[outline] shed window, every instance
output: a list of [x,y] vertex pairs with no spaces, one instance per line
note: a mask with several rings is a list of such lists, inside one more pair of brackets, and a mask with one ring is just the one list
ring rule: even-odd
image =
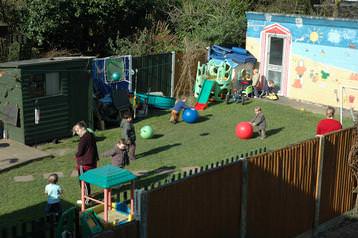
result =
[[36,74],[31,76],[29,86],[29,92],[32,97],[52,96],[61,94],[61,90],[59,72],[54,73]]
[[46,80],[45,84],[46,90],[46,96],[56,95],[60,94],[60,84],[59,73],[48,73],[47,72],[45,81]]

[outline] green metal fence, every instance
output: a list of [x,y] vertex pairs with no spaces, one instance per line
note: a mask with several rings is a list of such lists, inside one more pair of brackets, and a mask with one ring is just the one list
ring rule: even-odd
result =
[[134,76],[136,91],[141,93],[154,92],[162,92],[166,96],[171,96],[172,84],[172,53],[167,53],[163,54],[151,55],[137,57],[133,57],[132,62],[132,68],[135,72]]

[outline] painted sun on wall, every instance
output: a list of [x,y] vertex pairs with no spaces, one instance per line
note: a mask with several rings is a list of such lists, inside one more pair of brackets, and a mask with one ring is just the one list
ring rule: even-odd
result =
[[319,43],[319,40],[323,37],[323,33],[322,33],[317,30],[312,31],[309,35],[309,40],[314,44]]

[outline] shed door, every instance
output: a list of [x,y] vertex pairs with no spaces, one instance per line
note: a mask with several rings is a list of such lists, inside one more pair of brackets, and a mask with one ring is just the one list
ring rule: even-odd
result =
[[282,78],[283,70],[284,46],[285,42],[284,40],[284,36],[280,35],[270,34],[268,35],[267,48],[267,61],[266,70],[267,80],[273,80],[275,85],[281,95],[282,93],[281,89],[283,84],[282,82],[283,76]]

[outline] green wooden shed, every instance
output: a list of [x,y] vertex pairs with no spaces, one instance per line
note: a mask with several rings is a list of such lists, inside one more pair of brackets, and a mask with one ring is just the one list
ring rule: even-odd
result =
[[59,57],[55,58],[47,58],[8,62],[0,64],[0,115],[4,128],[4,135],[13,140],[30,145],[55,140],[72,135],[72,127],[77,121],[84,120],[91,127],[93,126],[92,105],[92,81],[90,78],[90,67],[93,57]]

